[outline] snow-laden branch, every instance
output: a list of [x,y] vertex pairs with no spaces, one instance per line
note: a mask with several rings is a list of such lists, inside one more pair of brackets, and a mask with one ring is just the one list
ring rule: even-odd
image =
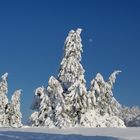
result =
[[115,83],[117,75],[123,71],[117,70],[116,70],[110,75],[108,83],[110,84],[113,89],[113,84]]

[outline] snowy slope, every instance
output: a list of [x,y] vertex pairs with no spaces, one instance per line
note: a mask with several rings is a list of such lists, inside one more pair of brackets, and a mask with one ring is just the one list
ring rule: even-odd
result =
[[140,128],[128,128],[122,129],[124,128],[77,128],[61,129],[57,129],[51,128],[53,129],[39,128],[23,128],[19,129],[7,128],[0,128],[0,140],[140,140]]

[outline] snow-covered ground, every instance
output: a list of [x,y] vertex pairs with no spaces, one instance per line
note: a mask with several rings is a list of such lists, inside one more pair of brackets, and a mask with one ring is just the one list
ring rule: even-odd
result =
[[36,128],[22,128],[18,129],[10,128],[0,128],[0,140],[140,140],[140,128],[76,128],[62,129],[58,129]]

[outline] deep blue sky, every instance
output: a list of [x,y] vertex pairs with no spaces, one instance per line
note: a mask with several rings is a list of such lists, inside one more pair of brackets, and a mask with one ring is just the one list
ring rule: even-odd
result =
[[90,82],[99,71],[107,79],[111,72],[116,69],[120,69],[123,71],[118,78],[114,90],[114,96],[118,99],[121,104],[129,106],[136,105],[140,105],[140,30],[140,0],[64,0],[8,0],[10,1],[4,0],[0,2],[0,76],[5,72],[9,72],[8,82],[9,80],[9,91],[8,96],[10,98],[14,90],[19,88],[23,89],[21,104],[24,120],[25,122],[31,112],[29,108],[33,99],[33,92],[37,87],[42,85],[47,86],[48,80],[51,75],[57,76],[63,53],[63,47],[64,41],[70,29],[75,29],[79,27],[83,28],[82,36],[84,53],[83,54],[82,63],[86,71],[85,75],[88,87]]

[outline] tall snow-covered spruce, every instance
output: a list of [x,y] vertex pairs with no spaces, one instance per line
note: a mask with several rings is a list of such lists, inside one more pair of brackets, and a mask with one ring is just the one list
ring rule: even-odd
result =
[[22,117],[20,110],[20,90],[15,91],[15,92],[12,97],[11,102],[9,102],[6,94],[8,93],[8,86],[7,79],[8,73],[4,73],[6,74],[2,75],[0,83],[0,127],[20,127],[22,126],[21,119],[21,115]]
[[13,114],[10,114],[10,111],[9,113],[11,118],[10,122],[11,124],[11,126],[16,127],[21,127],[22,126],[22,122],[21,121],[22,115],[20,111],[20,99],[21,91],[23,90],[16,90],[12,96],[11,101],[11,106],[13,109]]
[[85,71],[82,66],[80,62],[81,62],[81,53],[83,52],[82,47],[81,39],[80,35],[82,30],[78,28],[76,31],[72,30],[69,33],[64,45],[65,47],[64,52],[64,56],[61,63],[60,67],[60,71],[57,78],[51,76],[48,83],[48,87],[40,87],[36,89],[35,93],[35,97],[32,105],[32,109],[36,111],[31,115],[30,119],[32,126],[43,127],[57,127],[61,128],[66,127],[76,127],[80,126],[91,127],[125,127],[124,122],[120,119],[116,115],[113,110],[112,105],[118,106],[118,103],[113,96],[112,89],[115,82],[116,75],[119,71],[114,72],[110,77],[108,82],[105,82],[100,74],[97,74],[96,78],[91,82],[91,87],[88,92],[86,86],[86,81],[84,77],[84,73]]
[[78,125],[80,121],[82,111],[84,113],[87,108],[87,92],[86,87],[85,85],[86,81],[84,77],[84,73],[85,71],[82,66],[80,62],[81,60],[81,52],[83,52],[82,48],[81,39],[80,35],[82,30],[80,29],[75,30],[77,31],[71,30],[69,33],[67,39],[66,37],[65,46],[64,58],[62,59],[60,71],[58,79],[59,79],[64,90],[63,95],[65,99],[65,111],[70,117],[72,121],[72,125]]

